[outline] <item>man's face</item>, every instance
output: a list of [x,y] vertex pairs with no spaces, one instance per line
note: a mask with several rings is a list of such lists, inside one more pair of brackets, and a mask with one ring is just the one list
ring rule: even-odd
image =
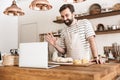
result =
[[66,8],[66,9],[60,12],[62,18],[64,22],[67,26],[70,26],[72,24],[73,20],[73,13],[70,13],[72,12],[68,9],[70,8]]

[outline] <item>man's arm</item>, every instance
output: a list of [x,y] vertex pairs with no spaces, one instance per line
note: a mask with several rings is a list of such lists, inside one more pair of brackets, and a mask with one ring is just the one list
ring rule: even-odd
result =
[[102,62],[98,55],[97,47],[96,44],[95,37],[94,36],[90,36],[89,38],[88,36],[88,39],[90,46],[92,54],[94,59],[97,64],[101,64],[105,62]]
[[52,46],[59,52],[63,54],[65,54],[65,49],[60,47],[60,46],[56,44]]
[[90,36],[89,38],[88,36],[88,39],[90,46],[93,57],[98,57],[98,53],[96,44],[95,37],[94,36]]

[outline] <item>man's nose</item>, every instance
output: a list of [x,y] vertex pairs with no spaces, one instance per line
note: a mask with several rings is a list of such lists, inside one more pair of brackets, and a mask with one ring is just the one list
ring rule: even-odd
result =
[[64,17],[63,20],[67,20],[67,17]]

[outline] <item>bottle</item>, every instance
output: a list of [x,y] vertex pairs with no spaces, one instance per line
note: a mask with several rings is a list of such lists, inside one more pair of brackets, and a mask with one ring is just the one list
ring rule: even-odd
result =
[[109,52],[109,59],[115,59],[113,56],[111,49]]

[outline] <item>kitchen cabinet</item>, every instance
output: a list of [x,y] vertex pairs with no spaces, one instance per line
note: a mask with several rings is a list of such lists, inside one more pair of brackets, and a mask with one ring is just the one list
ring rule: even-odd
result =
[[69,66],[60,66],[53,68],[49,69],[27,68],[23,68],[16,66],[1,66],[0,69],[0,80],[116,80],[114,79],[118,76],[116,75],[120,75],[120,64],[118,63],[107,63],[105,64],[96,64],[89,66],[85,67]]

